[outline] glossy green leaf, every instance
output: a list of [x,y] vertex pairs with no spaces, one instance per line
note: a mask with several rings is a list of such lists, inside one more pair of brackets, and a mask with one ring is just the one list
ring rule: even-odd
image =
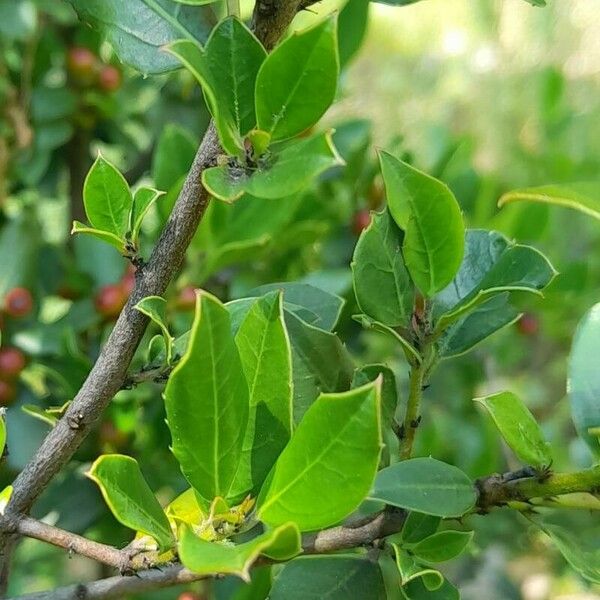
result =
[[78,221],[74,221],[71,230],[71,234],[88,234],[102,241],[111,245],[119,250],[122,254],[126,254],[125,240],[111,233],[86,226],[86,225]]
[[152,188],[142,187],[135,192],[129,218],[129,229],[133,243],[137,244],[143,220],[153,205],[165,193]]
[[510,293],[506,292],[493,297],[478,306],[471,312],[461,318],[445,330],[438,343],[438,349],[440,356],[447,358],[462,355],[496,332],[518,320],[520,316],[520,312],[508,303]]
[[285,315],[285,320],[292,348],[294,403],[294,420],[297,424],[305,413],[322,391],[327,392],[337,392],[349,389],[353,374],[354,365],[348,352],[337,336],[307,323],[296,315],[286,310]]
[[168,518],[176,525],[180,523],[186,523],[192,525],[198,525],[206,516],[205,506],[201,506],[197,493],[193,488],[189,488],[178,496],[165,508],[165,512]]
[[369,365],[365,365],[355,370],[351,387],[355,388],[377,380],[381,376],[381,405],[382,427],[391,427],[398,405],[398,394],[396,380],[394,373],[390,368],[382,364],[373,364]]
[[269,596],[270,600],[307,600],[311,599],[328,600],[384,600],[386,596],[381,573],[376,563],[363,556],[338,554],[329,556],[309,556],[297,558],[285,565],[276,578]]
[[332,525],[340,521],[358,507],[368,493],[377,469],[381,447],[380,420],[380,383],[376,382],[351,391],[337,394],[322,394],[307,411],[289,443],[280,456],[259,497],[258,517],[267,524],[276,525],[292,520],[296,523],[301,531],[314,530]]
[[300,535],[296,526],[292,523],[287,523],[269,530],[248,542],[234,545],[227,541],[221,542],[209,542],[198,537],[188,525],[184,527],[179,546],[179,554],[182,564],[192,571],[200,575],[232,574],[238,576],[246,581],[250,581],[250,569],[257,559],[262,555],[275,560],[288,560],[301,552]]
[[249,415],[241,460],[236,478],[232,488],[232,496],[242,496],[251,491],[255,495],[281,452],[291,437],[293,417],[292,361],[290,344],[284,322],[282,296],[277,292],[271,292],[254,302],[241,325],[235,337],[249,391]]
[[335,328],[345,303],[344,299],[336,294],[331,293],[309,284],[293,282],[283,282],[263,285],[248,292],[246,296],[259,296],[271,291],[278,290],[283,291],[283,298],[286,304],[305,308],[317,318],[310,323],[326,331],[331,331]]
[[338,40],[340,64],[342,68],[354,57],[361,47],[367,32],[369,9],[369,0],[348,0],[340,12],[338,20]]
[[405,326],[409,323],[412,312],[415,292],[402,255],[403,234],[387,211],[380,213],[374,213],[368,228],[362,232],[354,252],[352,266],[354,289],[358,304],[361,310],[374,320],[391,327]]
[[598,368],[598,356],[600,356],[600,304],[596,304],[584,317],[579,324],[576,331],[569,359],[568,378],[568,390],[570,401],[572,418],[579,435],[588,445],[596,457],[600,459],[600,437],[591,434],[589,430],[600,427],[600,372]]
[[430,563],[436,563],[448,561],[460,555],[471,541],[473,537],[473,532],[467,532],[447,530],[435,533],[410,547],[411,553],[420,560]]
[[394,551],[397,567],[400,574],[401,584],[405,586],[412,581],[418,579],[422,579],[425,587],[429,590],[435,590],[442,586],[444,579],[440,572],[430,567],[424,566],[418,563],[414,556],[400,545],[393,543],[392,547]]
[[415,284],[425,296],[430,297],[450,283],[458,271],[463,257],[464,247],[464,224],[459,206],[452,193],[446,185],[385,152],[380,152],[381,167],[386,189],[388,207],[393,218],[399,227],[404,230],[403,253],[405,264]]
[[460,594],[456,588],[449,582],[445,579],[440,587],[434,590],[428,589],[425,583],[426,579],[415,579],[410,582],[403,588],[403,592],[407,600],[460,600]]
[[13,491],[13,486],[9,485],[3,489],[0,493],[0,515],[3,515],[12,495]]
[[94,462],[87,475],[98,484],[105,500],[116,519],[125,526],[144,533],[154,538],[162,550],[168,549],[174,545],[174,540],[170,525],[166,515],[144,478],[136,461],[130,457],[118,454],[101,456]]
[[507,292],[518,291],[538,293],[552,281],[556,272],[546,257],[534,248],[511,242],[498,232],[479,230],[469,230],[466,235],[465,246],[465,255],[458,273],[451,283],[434,298],[434,313],[441,314],[436,325],[437,331],[442,330],[465,314],[492,297]]
[[256,83],[256,115],[259,129],[270,133],[274,141],[290,138],[308,129],[316,123],[332,103],[335,97],[339,72],[339,63],[337,53],[337,24],[335,18],[330,18],[309,29],[293,34],[284,41],[267,57],[259,71]]
[[160,329],[165,343],[166,363],[171,365],[172,359],[172,352],[174,339],[171,335],[166,323],[166,308],[167,304],[164,298],[157,296],[150,296],[143,299],[136,304],[134,308],[151,319]]
[[255,169],[247,169],[243,167],[226,165],[211,168],[203,171],[202,180],[205,187],[214,197],[227,202],[232,202],[247,193],[257,198],[276,199],[295,194],[309,185],[319,175],[333,166],[343,164],[332,143],[330,133],[325,132],[288,146]]
[[197,297],[195,315],[186,352],[173,371],[165,390],[165,401],[168,425],[171,431],[173,453],[179,462],[184,475],[190,483],[205,499],[210,501],[217,496],[228,498],[242,453],[242,448],[248,417],[248,391],[238,351],[232,336],[228,311],[216,298],[201,290]]
[[570,184],[554,185],[548,185],[537,187],[518,189],[504,194],[498,202],[499,207],[516,202],[527,201],[555,205],[575,209],[596,219],[600,219],[600,182],[578,182]]
[[407,518],[402,529],[402,541],[409,544],[418,542],[436,533],[441,522],[441,518],[417,512],[410,512]]
[[586,579],[596,584],[600,584],[600,538],[598,527],[594,526],[585,531],[574,531],[563,526],[537,519],[532,520],[549,536],[553,543],[576,572]]
[[5,414],[5,410],[0,410],[0,457],[3,456],[6,444],[7,433],[6,432],[6,424],[4,416]]
[[133,198],[126,180],[116,167],[99,155],[86,177],[83,190],[83,199],[86,215],[92,228],[111,234],[120,239],[124,239],[129,229],[129,216],[133,202]]
[[258,71],[266,56],[266,52],[258,40],[243,23],[233,16],[222,21],[212,32],[204,50],[200,45],[191,40],[180,40],[171,44],[167,49],[185,65],[202,85],[209,107],[214,118],[222,145],[229,154],[243,156],[244,150],[243,138],[256,124],[254,105],[255,82]]
[[416,458],[397,463],[380,471],[377,475],[373,488],[369,495],[371,499],[381,501],[390,505],[444,518],[462,516],[475,505],[476,493],[473,483],[466,474],[456,467],[431,458]]
[[525,404],[514,394],[510,392],[501,392],[484,397],[474,399],[488,411],[499,431],[507,444],[520,460],[526,464],[538,467],[548,466],[553,462],[548,443],[545,440],[541,428]]
[[174,57],[163,51],[163,47],[173,41],[184,38],[204,41],[217,21],[217,14],[209,7],[187,6],[168,0],[94,0],[69,0],[81,19],[95,28],[113,47],[121,60],[145,74],[160,73],[178,68],[181,64]]

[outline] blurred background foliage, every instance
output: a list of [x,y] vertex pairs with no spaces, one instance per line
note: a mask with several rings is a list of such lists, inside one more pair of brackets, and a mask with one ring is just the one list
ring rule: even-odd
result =
[[[185,269],[169,291],[170,322],[178,335],[189,328],[191,287],[206,287],[225,300],[241,297],[256,285],[298,279],[344,296],[348,300],[337,332],[358,363],[387,362],[403,385],[408,369],[392,343],[377,333],[364,331],[350,317],[356,312],[349,267],[354,245],[372,210],[385,202],[374,150],[383,146],[448,183],[458,197],[470,227],[494,228],[545,251],[560,273],[543,298],[522,298],[524,317],[467,355],[443,364],[428,390],[417,451],[456,464],[474,477],[515,467],[485,417],[473,408],[472,398],[505,388],[518,393],[541,421],[555,451],[554,466],[565,469],[590,465],[591,456],[575,436],[565,396],[566,358],[577,321],[600,296],[600,226],[586,216],[541,205],[513,205],[499,211],[495,204],[502,193],[515,187],[600,178],[600,8],[597,0],[551,0],[544,10],[518,0],[429,0],[401,8],[372,4],[367,28],[360,8],[342,14],[340,35],[344,67],[338,100],[320,126],[336,128],[335,141],[348,166],[324,175],[310,190],[284,201],[243,199],[232,207],[213,202],[189,251]],[[70,219],[82,217],[81,191],[85,175],[98,151],[116,164],[132,184],[147,182],[168,193],[143,230],[143,251],[148,254],[176,197],[208,119],[200,91],[185,71],[145,79],[119,62],[93,31],[79,23],[67,2],[52,0],[0,0],[0,295],[5,305],[2,321],[3,346],[17,349],[28,363],[18,378],[0,378],[0,400],[9,407],[10,452],[0,469],[0,489],[26,463],[50,425],[27,412],[52,420],[46,409],[63,405],[76,393],[132,286],[132,275],[116,252],[91,239],[69,237]],[[160,385],[146,384],[119,393],[99,427],[37,505],[34,513],[70,530],[123,546],[129,535],[105,510],[98,491],[82,475],[91,460],[104,450],[135,454],[151,484],[168,501],[183,485],[168,447]],[[570,570],[554,549],[517,516],[498,511],[491,517],[471,517],[477,521],[476,551],[447,566],[466,599],[589,600],[600,595]],[[25,593],[102,575],[101,567],[26,539],[18,551],[11,593]],[[195,588],[196,597],[263,599],[259,581],[251,591],[226,578],[209,589]],[[33,305],[23,316],[13,312],[5,298],[15,288],[29,291]],[[140,347],[134,368],[146,365],[151,329]],[[144,595],[148,598],[176,598],[180,590]],[[341,3],[326,0],[317,12],[334,10]],[[317,17],[307,13],[297,20],[299,28]]]

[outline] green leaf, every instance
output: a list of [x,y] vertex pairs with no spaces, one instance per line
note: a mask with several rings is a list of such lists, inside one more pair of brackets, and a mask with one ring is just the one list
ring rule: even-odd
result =
[[343,164],[333,145],[330,132],[325,132],[287,146],[256,169],[226,165],[214,167],[204,170],[202,174],[203,185],[216,198],[226,202],[233,202],[247,193],[257,198],[274,199],[283,198],[296,193],[308,186],[319,175],[333,166]]
[[87,474],[89,478],[97,483],[105,500],[116,519],[128,528],[145,533],[155,539],[162,551],[174,546],[174,539],[167,517],[143,476],[136,461],[130,457],[116,454],[101,456],[95,461]]
[[539,519],[532,519],[550,538],[564,557],[577,573],[589,581],[600,585],[600,537],[597,526],[592,527],[585,531],[574,531],[553,523],[545,522]]
[[307,323],[296,315],[286,310],[285,315],[285,320],[292,348],[294,404],[294,420],[297,424],[322,391],[327,392],[337,392],[349,389],[353,373],[354,365],[348,352],[337,336]]
[[486,408],[503,438],[519,459],[526,464],[538,467],[548,466],[553,462],[550,450],[539,425],[525,404],[514,394],[510,392],[501,392],[473,400]]
[[277,525],[291,520],[296,522],[301,531],[315,530],[332,525],[340,521],[358,507],[368,492],[376,472],[381,448],[380,419],[380,382],[346,392],[337,394],[322,394],[306,413],[291,440],[278,459],[271,476],[262,490],[259,498],[258,517],[269,525]]
[[428,589],[424,582],[428,579],[419,578],[411,581],[403,589],[405,596],[408,600],[460,600],[460,595],[457,589],[449,582],[445,579],[440,587],[434,590]]
[[436,533],[441,522],[441,518],[417,512],[410,512],[402,528],[402,541],[409,544],[418,542]]
[[330,18],[309,29],[293,34],[280,44],[266,59],[260,69],[256,83],[256,115],[259,129],[270,133],[274,141],[290,138],[310,128],[317,122],[334,100],[336,92],[339,72],[339,63],[337,53],[337,24],[335,18]]
[[306,600],[310,599],[329,600],[384,600],[386,596],[381,573],[377,565],[367,558],[356,555],[339,554],[330,556],[309,556],[297,558],[285,565],[274,581],[269,600]]
[[468,230],[466,236],[465,254],[460,269],[452,282],[434,298],[434,313],[441,314],[435,328],[440,331],[477,306],[494,296],[507,292],[520,291],[540,294],[542,289],[554,279],[556,272],[546,257],[534,248],[511,242],[498,232],[479,230]]
[[338,35],[340,64],[342,68],[350,61],[359,50],[366,36],[368,23],[369,9],[369,0],[348,0],[339,14],[338,23]]
[[6,436],[7,438],[6,429],[5,414],[5,410],[0,410],[0,457],[3,456],[6,444]]
[[131,233],[131,240],[137,245],[140,232],[143,220],[152,206],[158,198],[164,195],[164,192],[159,191],[152,188],[141,187],[134,193],[133,202],[129,218],[129,229]]
[[286,305],[293,305],[297,307],[303,307],[312,313],[317,318],[312,324],[326,331],[332,331],[337,323],[345,303],[342,297],[306,283],[285,282],[262,285],[249,291],[246,296],[260,296],[270,291],[281,290]]
[[361,310],[374,320],[393,327],[409,325],[414,299],[414,288],[404,262],[401,249],[403,240],[403,233],[397,226],[386,209],[383,213],[373,213],[370,225],[362,232],[354,252],[352,266],[354,289],[358,304]]
[[152,169],[152,178],[157,189],[168,191],[184,176],[188,173],[197,150],[197,144],[188,131],[178,124],[168,123],[162,130],[153,156]]
[[563,185],[548,185],[537,187],[518,189],[507,193],[502,196],[497,204],[501,207],[515,202],[528,201],[554,205],[575,209],[596,219],[600,219],[600,182],[577,182]]
[[590,430],[600,426],[600,373],[598,369],[598,357],[600,353],[600,304],[596,304],[584,317],[579,324],[576,331],[569,359],[568,378],[568,390],[570,401],[572,418],[579,435],[588,445],[596,458],[600,458],[600,437],[590,434]]
[[83,200],[86,214],[91,226],[95,229],[111,234],[123,240],[129,229],[129,216],[133,203],[133,199],[128,185],[124,177],[114,166],[99,155],[86,177],[83,190]]
[[71,234],[88,234],[104,242],[109,244],[118,249],[121,254],[126,254],[125,240],[116,236],[112,233],[89,227],[78,221],[74,221],[71,230]]
[[462,516],[474,506],[476,501],[476,493],[472,480],[458,468],[431,458],[416,458],[397,463],[380,471],[377,475],[373,488],[369,495],[371,499],[402,508],[444,518]]
[[472,312],[467,314],[445,330],[438,343],[438,350],[441,357],[446,358],[462,355],[494,333],[518,320],[520,316],[520,312],[509,304],[509,293],[506,292],[493,297],[475,308]]
[[181,38],[205,40],[216,21],[215,14],[211,8],[184,6],[169,0],[98,0],[69,0],[81,19],[95,28],[113,47],[121,60],[145,74],[163,73],[177,68],[181,65],[174,57],[163,51],[163,46]]
[[201,506],[196,492],[193,488],[189,488],[178,496],[165,508],[165,512],[170,521],[177,525],[180,523],[186,523],[192,525],[198,525],[206,516],[205,507]]
[[232,337],[229,316],[225,307],[214,297],[201,290],[197,297],[195,315],[186,352],[173,371],[165,390],[165,401],[168,425],[173,439],[172,450],[180,465],[183,473],[192,486],[207,500],[220,496],[228,498],[242,453],[242,448],[248,417],[248,391],[238,351]]
[[250,581],[250,568],[261,555],[277,560],[288,560],[301,552],[300,535],[296,526],[292,523],[287,523],[269,530],[250,541],[237,545],[227,541],[223,542],[209,542],[198,537],[188,525],[184,527],[179,546],[179,553],[182,564],[192,571],[200,575],[234,574],[246,581]]
[[191,72],[202,86],[217,127],[222,146],[229,154],[243,156],[244,152],[243,138],[256,124],[254,105],[254,96],[255,84],[258,71],[266,56],[266,52],[256,37],[235,16],[222,21],[212,32],[204,50],[196,42],[189,40],[180,40],[169,45],[167,50],[177,57]]
[[467,532],[447,530],[438,532],[424,539],[410,547],[410,551],[416,558],[429,563],[436,563],[448,561],[460,555],[471,541],[473,537],[473,531]]
[[13,492],[13,486],[9,485],[3,489],[0,493],[0,515],[4,515],[5,509],[9,502]]
[[249,390],[250,409],[241,461],[232,490],[233,496],[242,496],[251,491],[255,495],[290,438],[293,424],[292,358],[290,344],[284,322],[281,293],[272,292],[256,300],[250,309],[240,327],[235,338]]
[[400,228],[405,231],[403,246],[404,261],[414,283],[425,296],[430,297],[450,283],[458,271],[463,257],[464,247],[464,224],[459,206],[452,193],[446,185],[385,152],[380,152],[380,159],[382,172],[386,188],[388,206],[392,216]]
[[402,586],[405,586],[412,581],[418,579],[422,579],[425,587],[429,590],[435,590],[442,586],[444,579],[441,573],[434,569],[419,564],[410,552],[396,543],[392,543],[392,547],[394,551],[397,567],[400,574]]
[[151,319],[161,330],[165,344],[166,359],[166,363],[170,365],[172,361],[172,353],[174,338],[172,337],[166,324],[166,300],[158,296],[150,296],[144,298],[136,304],[134,308]]

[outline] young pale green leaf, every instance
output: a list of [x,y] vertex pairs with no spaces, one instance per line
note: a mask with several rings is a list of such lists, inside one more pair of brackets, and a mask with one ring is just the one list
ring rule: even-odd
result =
[[224,165],[204,170],[202,176],[203,185],[216,198],[226,202],[233,202],[247,193],[257,198],[274,199],[283,198],[296,193],[308,186],[317,176],[333,166],[343,164],[333,145],[330,132],[325,132],[295,143],[288,146],[273,156],[257,169],[247,169],[243,167]]
[[270,133],[274,141],[290,138],[312,127],[322,116],[335,98],[339,68],[337,49],[337,25],[335,17],[328,19],[307,30],[293,34],[279,45],[267,58],[261,66],[256,82],[256,112],[259,129]]
[[269,596],[269,600],[305,600],[309,599],[330,600],[382,600],[386,597],[381,573],[376,563],[362,556],[338,554],[327,556],[309,556],[297,558],[286,564],[275,579]]
[[596,584],[600,584],[600,535],[597,526],[592,526],[586,531],[573,531],[557,524],[546,522],[536,518],[531,520],[546,533],[564,557],[577,573],[586,579]]
[[555,277],[556,272],[545,256],[532,247],[516,244],[497,232],[480,230],[469,230],[466,235],[465,244],[465,254],[460,269],[451,283],[434,298],[434,313],[441,315],[436,324],[436,329],[440,331],[490,298],[505,292],[521,291],[539,294]]
[[7,436],[6,427],[5,416],[4,418],[5,411],[0,409],[0,456],[2,456],[5,449]]
[[458,320],[444,331],[438,343],[439,355],[444,358],[448,358],[464,354],[491,335],[519,319],[520,313],[508,303],[510,293],[506,292],[492,297]]
[[405,586],[412,581],[418,579],[422,579],[425,586],[428,590],[434,590],[438,589],[442,586],[444,579],[440,572],[430,567],[424,566],[418,563],[413,555],[407,550],[398,544],[392,542],[392,547],[394,551],[397,568],[400,575],[402,586]]
[[178,496],[165,508],[165,512],[170,521],[176,526],[180,523],[186,523],[192,525],[196,525],[202,521],[207,515],[207,505],[199,499],[197,492],[193,488],[189,488]]
[[550,185],[514,190],[503,195],[498,202],[499,207],[516,202],[527,201],[554,205],[572,208],[592,217],[600,220],[600,182],[577,182],[563,185]]
[[410,547],[410,552],[418,559],[430,563],[436,563],[448,561],[458,556],[462,553],[473,538],[473,531],[467,532],[447,530],[435,533]]
[[292,348],[294,404],[294,422],[298,423],[322,391],[329,392],[337,392],[348,389],[351,383],[354,366],[352,359],[338,336],[307,323],[295,314],[285,309],[285,321]]
[[539,425],[525,404],[514,394],[510,392],[501,392],[474,400],[486,408],[506,443],[521,461],[529,465],[539,467],[548,466],[553,462],[548,443],[545,440]]
[[393,506],[445,518],[462,516],[475,505],[476,493],[474,485],[467,475],[456,467],[431,458],[416,458],[397,463],[380,471],[377,475],[373,488],[369,495],[371,499],[381,501]]
[[417,512],[410,512],[402,528],[402,539],[404,543],[409,544],[418,542],[436,533],[441,522],[441,518]]
[[131,456],[115,455],[102,455],[94,462],[87,475],[98,484],[105,500],[116,519],[125,526],[153,537],[162,551],[172,547],[175,542],[168,519],[142,474],[136,461]]
[[180,64],[175,58],[162,50],[165,45],[181,38],[194,39],[205,41],[216,19],[212,8],[196,6],[184,6],[170,0],[99,0],[69,0],[81,19],[95,28],[112,45],[120,59],[145,74],[160,73],[178,68]]
[[358,305],[363,312],[376,321],[390,327],[405,326],[409,323],[412,312],[415,290],[405,265],[401,250],[403,239],[403,234],[386,209],[383,213],[374,213],[368,228],[362,232],[354,252],[352,266],[354,289]]
[[150,296],[143,299],[136,304],[134,308],[151,319],[161,330],[165,343],[166,363],[170,365],[172,361],[172,354],[174,339],[170,333],[166,323],[166,300],[158,296]]
[[430,297],[448,285],[459,269],[464,254],[464,224],[459,206],[452,193],[446,185],[385,152],[380,152],[381,167],[386,189],[388,207],[392,216],[399,227],[405,231],[403,246],[404,261],[414,283],[425,296]]
[[234,17],[229,17],[218,24],[211,34],[204,50],[196,42],[189,40],[180,40],[167,47],[191,72],[202,86],[217,127],[222,145],[229,154],[243,156],[244,151],[243,138],[256,125],[256,117],[254,107],[254,94],[256,78],[260,67],[266,56],[266,52],[258,40],[243,23]]
[[182,564],[192,571],[200,575],[234,574],[246,581],[250,581],[250,568],[261,555],[277,560],[289,560],[301,552],[301,546],[300,533],[294,523],[287,523],[269,530],[248,542],[234,545],[229,542],[209,542],[198,537],[189,526],[184,526],[179,546],[179,554]]
[[99,155],[86,177],[83,189],[83,200],[86,214],[92,228],[111,234],[120,239],[124,239],[129,229],[129,215],[132,208],[133,200],[129,187],[125,179],[116,167]]
[[301,531],[314,530],[332,525],[340,521],[358,507],[368,493],[377,469],[381,448],[380,419],[380,381],[357,389],[337,394],[322,394],[306,413],[291,440],[280,456],[259,497],[258,518],[270,525],[277,525],[291,520],[296,522]]
[[109,244],[118,249],[120,253],[124,254],[126,253],[125,240],[111,233],[89,227],[78,221],[74,221],[71,230],[71,234],[87,234],[97,238],[104,242]]
[[152,206],[164,193],[154,189],[145,187],[141,187],[134,194],[132,207],[129,217],[129,229],[133,243],[137,244],[143,220]]
[[201,290],[197,296],[195,315],[186,352],[173,371],[165,390],[165,401],[168,425],[171,431],[173,452],[180,464],[183,473],[192,486],[208,501],[218,496],[228,499],[242,453],[242,448],[248,417],[248,389],[238,351],[233,340],[228,312],[224,306],[213,296]]
[[251,491],[255,495],[278,457],[290,439],[293,421],[292,361],[290,344],[285,326],[281,293],[271,292],[254,302],[241,325],[235,338],[249,390],[249,415],[241,460],[231,494],[240,497]]
[[572,418],[579,435],[588,445],[596,457],[600,459],[600,436],[590,434],[590,430],[600,427],[600,372],[598,368],[598,357],[600,353],[600,304],[596,304],[585,316],[577,327],[569,359],[568,378],[568,390],[570,401]]
[[0,493],[0,516],[3,515],[12,495],[13,491],[13,486],[9,485],[3,489]]
[[332,331],[337,323],[345,303],[344,298],[309,284],[292,282],[283,282],[263,285],[247,292],[246,297],[259,296],[271,291],[282,290],[285,304],[304,308],[311,312],[316,318],[312,324],[326,331]]

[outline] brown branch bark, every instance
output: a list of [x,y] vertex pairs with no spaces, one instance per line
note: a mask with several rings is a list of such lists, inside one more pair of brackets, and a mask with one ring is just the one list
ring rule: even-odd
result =
[[[220,150],[215,128],[212,122],[204,137],[174,208],[148,263],[138,270],[135,287],[99,357],[66,413],[49,433],[36,453],[13,483],[14,491],[6,510],[7,514],[21,514],[29,511],[33,503],[60,469],[68,462],[112,399],[121,388],[127,376],[127,370],[147,325],[147,318],[132,307],[143,298],[152,295],[163,295],[169,283],[182,265],[186,251],[209,202],[209,195],[201,184],[201,175],[204,169],[214,165]],[[259,0],[256,5],[253,23],[257,36],[267,48],[272,48],[291,22],[300,6],[300,0],[268,0],[270,12],[262,14]],[[17,535],[0,525],[0,596],[6,590],[10,558]]]

